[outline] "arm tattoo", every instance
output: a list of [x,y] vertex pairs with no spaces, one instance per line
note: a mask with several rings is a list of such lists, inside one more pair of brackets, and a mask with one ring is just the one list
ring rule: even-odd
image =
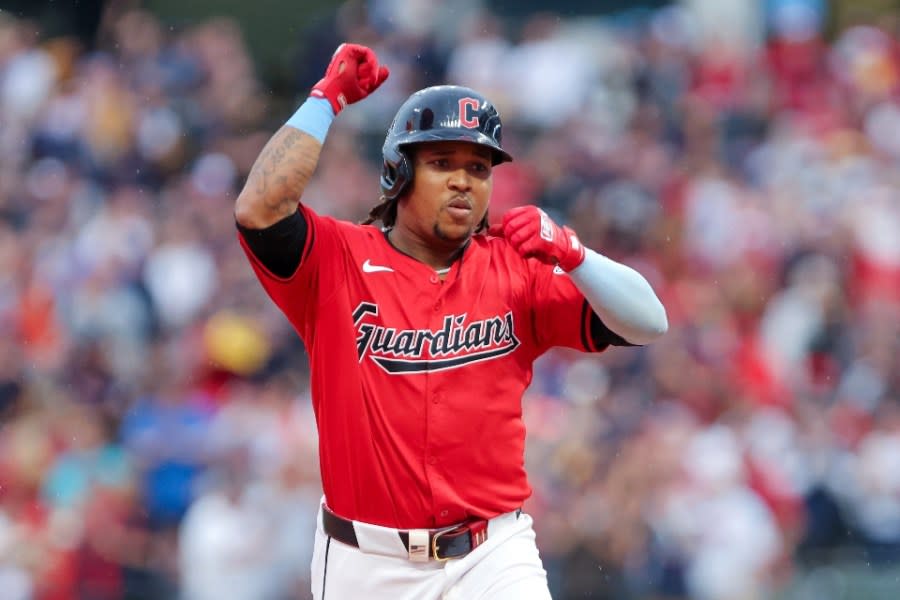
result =
[[266,145],[252,168],[248,178],[248,188],[252,184],[256,197],[263,208],[284,217],[294,209],[302,193],[312,176],[318,162],[320,146],[313,138],[291,127],[283,127]]

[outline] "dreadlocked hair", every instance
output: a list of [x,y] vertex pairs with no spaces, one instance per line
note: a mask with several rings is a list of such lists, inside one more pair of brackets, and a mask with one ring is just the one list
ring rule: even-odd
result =
[[362,225],[368,225],[380,220],[385,228],[393,227],[396,220],[397,210],[397,198],[389,199],[383,195],[379,197],[379,203],[370,210],[366,219],[361,222]]
[[[363,225],[369,225],[380,220],[386,229],[393,227],[396,221],[397,211],[397,198],[389,199],[382,195],[379,198],[379,203],[370,210],[366,219],[360,222]],[[482,220],[475,229],[474,233],[480,233],[488,230],[489,224],[489,217],[487,211]]]

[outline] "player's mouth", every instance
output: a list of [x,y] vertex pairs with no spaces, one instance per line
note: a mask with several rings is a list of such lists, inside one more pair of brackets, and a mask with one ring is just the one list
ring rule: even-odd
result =
[[464,197],[456,197],[449,202],[446,206],[446,209],[449,214],[456,219],[465,219],[469,218],[472,212],[472,205],[470,201]]

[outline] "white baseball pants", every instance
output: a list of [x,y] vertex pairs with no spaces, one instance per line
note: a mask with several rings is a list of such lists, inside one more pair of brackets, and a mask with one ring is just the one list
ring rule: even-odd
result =
[[531,516],[524,513],[507,513],[488,522],[488,539],[464,557],[441,562],[431,560],[424,563],[410,561],[407,551],[396,530],[360,523],[354,524],[360,548],[348,546],[324,534],[320,507],[312,561],[311,582],[313,596],[315,600],[493,600],[550,600],[546,574],[536,545]]

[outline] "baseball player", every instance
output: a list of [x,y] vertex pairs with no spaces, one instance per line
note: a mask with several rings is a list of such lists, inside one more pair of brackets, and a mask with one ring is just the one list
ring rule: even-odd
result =
[[583,247],[572,230],[559,226],[534,205],[512,209],[495,228],[487,229],[493,167],[513,159],[501,145],[501,117],[491,102],[470,88],[438,85],[412,94],[399,109],[383,144],[382,198],[363,225],[320,216],[298,201],[314,172],[330,123],[343,109],[373,93],[389,75],[370,48],[343,43],[308,98],[262,150],[235,205],[240,241],[262,285],[305,342],[311,366],[313,403],[317,420],[323,492],[312,564],[312,593],[319,600],[355,598],[536,600],[550,597],[530,517],[520,509],[531,492],[524,468],[525,433],[520,400],[532,377],[532,362],[553,345],[600,353],[609,346],[647,344],[668,329],[665,311],[647,281],[635,271]]

